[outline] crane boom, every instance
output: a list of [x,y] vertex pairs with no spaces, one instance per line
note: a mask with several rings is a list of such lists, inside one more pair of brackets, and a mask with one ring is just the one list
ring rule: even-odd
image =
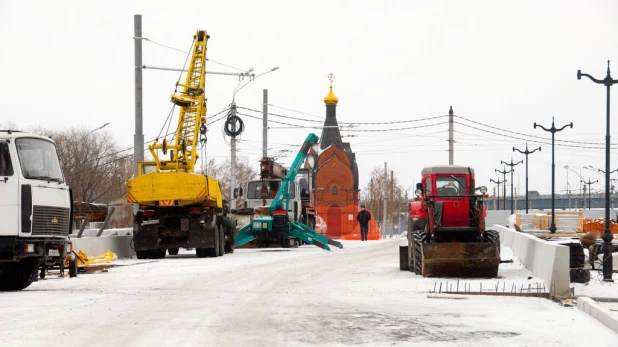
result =
[[[175,87],[182,87],[180,92],[176,91],[171,96],[171,102],[180,108],[174,143],[169,144],[165,138],[162,142],[156,140],[148,146],[154,161],[138,162],[138,176],[129,180],[127,186],[127,198],[128,202],[151,206],[176,206],[201,205],[222,208],[222,198],[218,182],[213,178],[194,173],[197,157],[197,143],[201,129],[206,125],[206,104],[205,85],[207,42],[209,38],[206,31],[199,29],[193,37],[193,45],[190,62],[184,83],[177,82]],[[166,155],[168,151],[172,152],[169,159],[164,159],[159,151]]]
[[305,140],[302,146],[290,168],[286,176],[282,178],[282,183],[269,207],[270,214],[272,215],[277,206],[285,201],[285,211],[289,210],[289,190],[290,182],[294,180],[306,158],[312,145],[318,142],[318,136],[312,133],[310,133]]
[[[191,60],[184,84],[176,83],[176,85],[184,89],[179,93],[175,92],[171,97],[171,102],[180,107],[179,115],[174,144],[167,144],[166,139],[160,144],[156,141],[148,147],[157,165],[157,171],[164,169],[189,172],[193,172],[197,156],[196,147],[199,136],[200,127],[206,123],[206,109],[205,84],[207,41],[209,37],[205,31],[200,30],[194,37],[194,42]],[[159,148],[166,155],[168,150],[174,150],[170,161],[166,162],[160,161],[158,153]]]

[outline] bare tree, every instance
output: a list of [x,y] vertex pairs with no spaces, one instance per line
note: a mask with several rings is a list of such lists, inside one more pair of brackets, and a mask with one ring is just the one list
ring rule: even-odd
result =
[[74,127],[64,130],[51,132],[52,137],[56,143],[61,165],[67,182],[73,191],[74,200],[78,202],[95,202],[106,203],[122,196],[126,193],[126,182],[132,175],[132,155],[120,149],[108,131],[93,132]]
[[[215,178],[219,181],[220,187],[224,200],[229,201],[230,199],[230,182],[231,162],[229,158],[218,164],[213,157],[208,163],[208,170],[207,172],[208,176]],[[247,182],[258,177],[257,171],[250,166],[249,164],[239,161],[236,166],[236,181],[238,188],[242,187],[244,192]],[[237,206],[243,206],[246,194],[237,198]]]
[[[366,201],[367,206],[373,213],[377,221],[383,220],[383,213],[384,199],[386,198],[387,217],[391,217],[400,212],[405,212],[404,204],[407,198],[405,195],[403,187],[399,185],[397,176],[393,173],[385,176],[383,167],[378,166],[374,166],[370,174],[370,182],[363,190],[363,196],[362,200]],[[386,185],[386,197],[384,194]]]

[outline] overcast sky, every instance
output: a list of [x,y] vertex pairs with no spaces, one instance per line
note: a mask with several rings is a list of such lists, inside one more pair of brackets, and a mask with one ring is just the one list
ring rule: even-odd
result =
[[[294,1],[148,1],[0,1],[0,125],[12,124],[24,130],[40,125],[53,130],[75,125],[91,130],[105,123],[122,148],[132,148],[134,132],[134,14],[142,14],[143,38],[143,64],[180,69],[187,55],[162,45],[188,52],[196,30],[208,30],[208,71],[241,72],[228,66],[260,73],[278,65],[279,70],[259,77],[236,94],[238,106],[262,111],[262,89],[269,90],[269,111],[282,117],[270,115],[269,155],[288,154],[281,161],[289,166],[309,131],[321,135],[321,130],[307,127],[320,125],[326,115],[323,99],[329,91],[328,73],[334,73],[334,91],[339,99],[337,112],[343,135],[356,154],[362,188],[367,185],[372,167],[388,164],[411,194],[424,166],[448,163],[448,117],[449,106],[455,110],[455,164],[472,166],[477,172],[477,185],[495,186],[488,180],[501,178],[502,161],[523,160],[523,154],[513,153],[512,148],[543,148],[529,157],[530,190],[551,191],[551,134],[533,126],[534,122],[550,128],[554,116],[557,128],[572,122],[574,126],[556,134],[556,193],[567,188],[567,165],[575,168],[568,177],[572,189],[579,191],[579,176],[603,182],[603,176],[582,166],[605,167],[605,87],[575,76],[578,69],[600,79],[605,78],[608,60],[612,60],[613,76],[618,80],[618,1],[314,1],[302,3]],[[169,100],[179,75],[175,72],[144,70],[144,138],[151,141],[160,133],[172,105]],[[261,112],[241,110],[246,127],[238,145],[238,157],[257,168],[262,152]],[[208,120],[230,104],[238,77],[207,75]],[[209,125],[207,156],[223,160],[230,155],[229,138],[222,136],[222,120]],[[514,187],[525,190],[525,164],[515,166]],[[618,130],[613,130],[612,170],[618,168]],[[613,88],[613,110],[618,109],[618,88]],[[605,189],[600,182],[592,188]]]

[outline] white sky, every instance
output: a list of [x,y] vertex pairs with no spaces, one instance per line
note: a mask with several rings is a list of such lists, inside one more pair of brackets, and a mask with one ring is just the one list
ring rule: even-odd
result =
[[[281,69],[260,77],[236,94],[237,105],[262,111],[262,89],[269,89],[269,103],[312,115],[270,107],[270,113],[319,121],[325,117],[324,97],[328,91],[328,73],[335,74],[334,90],[339,99],[338,122],[394,122],[446,115],[452,105],[456,115],[471,120],[455,119],[455,164],[473,166],[477,173],[477,185],[493,186],[488,180],[502,178],[494,170],[503,168],[499,161],[522,160],[525,156],[512,152],[512,147],[525,149],[526,137],[509,132],[528,134],[530,150],[542,143],[542,151],[530,155],[530,189],[551,192],[551,134],[532,127],[534,122],[549,127],[554,116],[558,127],[573,122],[575,127],[556,134],[556,140],[587,142],[569,145],[597,147],[593,149],[556,146],[556,192],[567,188],[567,164],[587,178],[604,180],[600,174],[580,168],[589,165],[604,169],[605,113],[606,88],[587,79],[577,81],[577,69],[601,79],[606,75],[607,60],[613,60],[614,79],[618,79],[617,2],[611,1],[313,1],[309,5],[286,1],[167,1],[0,1],[0,124],[12,123],[23,129],[40,125],[54,129],[77,125],[91,130],[109,121],[108,129],[123,148],[133,147],[134,126],[134,65],[133,14],[142,14],[143,36],[161,44],[187,51],[196,30],[205,29],[211,36],[208,46],[210,60],[261,73],[277,65]],[[352,131],[341,131],[357,154],[361,188],[367,185],[372,167],[387,164],[411,193],[423,166],[448,163],[447,124],[406,130],[400,128],[445,122],[447,117],[427,121],[398,124],[360,124]],[[147,141],[158,135],[172,106],[169,101],[178,73],[144,70],[144,136]],[[292,149],[293,153],[282,161],[289,165],[307,134],[321,129],[281,129],[278,123],[269,132],[269,156]],[[208,118],[230,104],[237,77],[209,75],[207,79]],[[262,151],[262,121],[243,116],[246,127],[238,147],[240,158],[257,167]],[[185,54],[143,41],[143,64],[179,68],[184,64]],[[208,157],[228,158],[230,149],[221,132],[222,122],[216,122],[209,128]],[[525,186],[525,166],[519,164],[513,180],[523,193]],[[301,125],[318,124],[270,116],[271,120]],[[237,71],[211,62],[207,69],[214,71]],[[579,189],[579,180],[573,172],[569,177],[572,189]],[[618,168],[618,151],[613,150],[611,169]],[[241,110],[245,114],[261,117],[260,113]],[[612,109],[618,107],[615,88]],[[598,182],[592,188],[602,190],[604,185]],[[478,122],[501,129],[485,128]]]

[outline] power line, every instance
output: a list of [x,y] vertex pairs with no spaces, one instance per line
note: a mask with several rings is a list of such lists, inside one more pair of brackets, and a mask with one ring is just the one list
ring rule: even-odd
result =
[[[142,40],[155,44],[168,49],[176,51],[181,53],[188,54],[188,52],[183,50],[179,49],[166,45],[160,43],[155,41],[148,38],[143,37]],[[209,58],[205,59],[210,62],[234,69],[244,72],[248,72],[248,70],[246,70],[232,66],[231,65],[215,61]]]
[[[510,133],[522,136],[544,140],[546,141],[547,139],[543,137],[534,135],[530,135],[517,132],[500,128],[475,121],[466,118],[461,116],[456,116],[456,117],[469,122],[486,127],[493,129]],[[561,142],[570,143],[581,144],[600,145],[602,143],[588,142],[568,140],[558,140],[557,138],[556,142]],[[463,125],[463,123],[458,123]],[[601,147],[604,148],[606,147]]]

